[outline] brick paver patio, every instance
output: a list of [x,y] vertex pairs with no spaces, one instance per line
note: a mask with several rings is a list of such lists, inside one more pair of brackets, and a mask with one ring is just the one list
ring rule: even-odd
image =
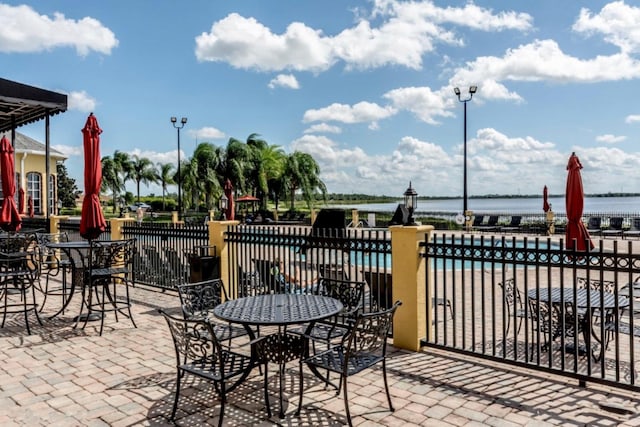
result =
[[[169,421],[175,385],[175,356],[167,327],[155,308],[167,307],[178,313],[178,294],[137,287],[132,292],[137,330],[125,318],[116,323],[112,315],[106,318],[103,336],[99,336],[97,322],[89,323],[86,329],[73,329],[73,317],[80,308],[73,303],[66,313],[39,326],[32,315],[32,335],[27,336],[22,316],[12,316],[0,333],[0,426],[35,425],[58,426],[155,426],[172,425]],[[580,388],[576,382],[558,377],[442,352],[427,351],[416,353],[394,350],[389,358],[388,369],[395,412],[388,412],[379,368],[350,378],[351,409],[355,425],[424,426],[525,426],[568,425],[625,426],[640,425],[640,393],[588,384],[588,388]],[[244,385],[228,395],[225,424],[233,426],[277,425],[296,426],[337,426],[346,424],[342,396],[335,398],[335,391],[324,388],[308,371],[305,375],[304,409],[299,417],[294,415],[297,405],[297,364],[291,363],[286,377],[285,420],[277,419],[277,383],[274,376],[270,386],[274,416],[268,420],[264,406],[261,375],[256,368]],[[182,393],[177,418],[177,425],[188,426],[217,424],[219,411],[217,397],[208,383],[188,378]],[[615,412],[601,408],[602,403],[618,404],[624,411]],[[53,312],[58,301],[48,301],[43,317]]]

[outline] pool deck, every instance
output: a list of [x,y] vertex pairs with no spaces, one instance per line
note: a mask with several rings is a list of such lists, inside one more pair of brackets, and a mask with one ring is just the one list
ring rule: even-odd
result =
[[[107,317],[103,336],[99,336],[97,322],[89,323],[86,329],[73,329],[73,317],[80,308],[72,303],[66,313],[39,326],[32,315],[32,335],[26,335],[23,317],[11,317],[0,331],[1,362],[0,367],[0,426],[159,426],[172,425],[169,421],[175,386],[175,357],[168,328],[155,309],[161,306],[179,314],[179,301],[176,292],[162,292],[138,286],[132,292],[134,315],[138,328],[134,328],[127,319]],[[387,365],[395,412],[388,412],[379,367],[351,378],[349,390],[354,426],[554,426],[559,425],[640,426],[640,393],[592,384],[583,389],[573,380],[449,353],[429,350],[414,353],[392,349]],[[288,365],[285,389],[285,419],[267,418],[263,400],[263,378],[256,368],[240,388],[229,394],[224,425],[237,426],[337,426],[346,424],[342,398],[320,384],[306,371],[304,407],[299,418],[294,415],[297,404],[297,386],[296,363]],[[209,384],[189,378],[182,393],[176,425],[189,426],[217,424],[219,409],[217,397]],[[277,407],[277,381],[269,383],[273,409]],[[618,411],[603,410],[602,403],[612,403]],[[53,312],[57,302],[52,300],[43,317]]]

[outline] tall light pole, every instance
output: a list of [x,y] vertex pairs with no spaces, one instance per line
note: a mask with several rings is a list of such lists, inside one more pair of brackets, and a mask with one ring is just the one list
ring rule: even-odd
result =
[[177,135],[178,157],[177,173],[178,175],[178,218],[181,219],[182,215],[182,207],[181,184],[182,179],[181,174],[181,167],[180,150],[181,152],[180,143],[180,130],[184,127],[187,122],[187,117],[182,117],[181,121],[181,125],[177,125],[177,118],[172,116],[170,120],[173,126],[173,127],[177,129]]
[[464,159],[463,174],[463,215],[467,216],[468,206],[467,178],[467,102],[469,102],[477,91],[477,86],[469,86],[469,94],[468,98],[462,99],[460,89],[457,87],[454,88],[454,92],[457,96],[459,101],[464,104],[464,142],[463,155]]

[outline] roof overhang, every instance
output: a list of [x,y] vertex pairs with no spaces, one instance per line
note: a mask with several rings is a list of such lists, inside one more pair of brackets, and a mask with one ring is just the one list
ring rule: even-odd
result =
[[0,132],[4,132],[43,119],[48,116],[56,115],[67,110],[67,95],[31,86],[0,78]]

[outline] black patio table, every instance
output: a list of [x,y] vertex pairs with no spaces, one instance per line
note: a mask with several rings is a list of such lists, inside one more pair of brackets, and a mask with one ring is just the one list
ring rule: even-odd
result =
[[[81,240],[77,241],[57,242],[50,242],[45,245],[50,248],[64,251],[71,262],[72,278],[71,285],[69,289],[69,296],[63,304],[60,310],[49,317],[54,318],[64,311],[70,303],[75,293],[76,286],[80,287],[83,301],[85,301],[85,280],[87,280],[87,273],[90,268],[89,264],[89,254],[91,247],[91,242],[88,240]],[[99,320],[103,314],[99,313],[82,313],[83,304],[81,303],[80,314],[74,318],[77,327],[78,322],[86,320],[92,321]],[[91,302],[86,302],[87,305]]]
[[[568,304],[574,307],[574,311],[583,310],[584,314],[578,321],[582,329],[586,347],[597,362],[603,357],[609,341],[608,332],[606,325],[612,323],[617,316],[618,310],[622,310],[629,306],[629,299],[619,294],[616,300],[616,295],[610,292],[602,291],[595,289],[550,287],[552,288],[538,288],[529,289],[527,293],[529,300],[535,300],[547,304],[551,304],[557,312],[561,306]],[[593,316],[598,312],[605,325],[604,337],[596,334],[596,328],[592,328]],[[591,348],[591,336],[600,344],[600,354],[594,354]]]
[[[338,300],[330,297],[310,294],[268,294],[264,295],[250,296],[227,301],[214,308],[213,315],[224,321],[243,325],[252,341],[256,338],[252,326],[278,326],[279,328],[297,324],[307,324],[306,333],[310,332],[316,322],[333,316],[341,312],[344,305]],[[285,418],[282,406],[282,383],[280,383],[280,418]],[[313,373],[321,379],[327,381],[318,371],[312,369]],[[244,380],[250,372],[246,372],[238,382]],[[253,350],[252,357],[256,357]],[[252,367],[256,364],[252,363]]]

